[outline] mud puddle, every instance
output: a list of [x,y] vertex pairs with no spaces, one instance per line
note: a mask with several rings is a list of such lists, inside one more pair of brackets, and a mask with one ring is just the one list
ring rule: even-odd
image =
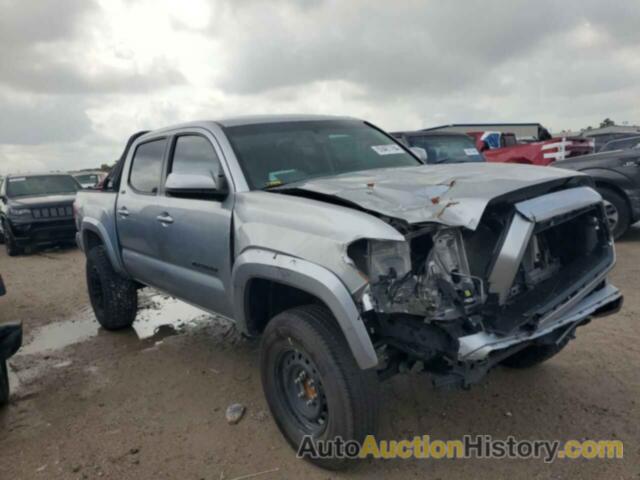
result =
[[[199,309],[176,299],[152,292],[139,295],[140,308],[133,326],[134,330],[139,340],[160,339],[205,321],[211,321],[214,317]],[[97,335],[102,330],[89,306],[84,309],[76,316],[70,319],[49,324],[33,332],[31,341],[25,344],[19,351],[17,355],[26,355],[41,354],[62,349],[66,347],[89,339]]]
[[[71,360],[55,353],[66,347],[86,341],[104,332],[97,321],[91,307],[86,307],[71,318],[46,325],[32,332],[25,332],[25,337],[30,338],[10,360],[8,372],[12,391],[17,392],[25,385],[30,383],[50,368],[65,368],[73,364]],[[163,339],[220,319],[186,303],[151,290],[146,289],[139,292],[139,310],[133,325],[133,335],[145,345],[161,343]],[[56,363],[51,362],[51,358],[56,358]]]

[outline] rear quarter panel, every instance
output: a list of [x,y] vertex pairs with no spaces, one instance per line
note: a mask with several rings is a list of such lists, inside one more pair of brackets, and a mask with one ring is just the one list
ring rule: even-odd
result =
[[91,236],[96,234],[104,246],[111,263],[119,273],[127,274],[121,258],[116,226],[115,211],[117,196],[116,192],[92,190],[90,191],[79,191],[74,205],[76,214],[76,222],[78,230],[78,243],[80,247],[86,254],[91,243]]

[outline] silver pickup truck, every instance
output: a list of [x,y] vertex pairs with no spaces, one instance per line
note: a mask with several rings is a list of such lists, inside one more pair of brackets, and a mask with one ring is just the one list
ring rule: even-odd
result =
[[[378,409],[377,381],[407,369],[429,372],[436,385],[469,387],[498,364],[519,368],[531,367],[553,357],[573,338],[577,327],[621,308],[622,294],[605,279],[615,262],[614,249],[600,195],[593,190],[590,177],[568,170],[504,164],[424,165],[422,151],[409,149],[372,124],[353,118],[314,116],[263,116],[184,124],[132,136],[118,164],[100,190],[79,192],[75,205],[79,245],[86,254],[88,291],[98,321],[107,330],[130,327],[136,316],[138,287],[149,285],[201,308],[233,319],[241,333],[261,336],[261,378],[269,407],[284,436],[296,448],[308,434],[314,439],[360,440],[375,432]],[[329,469],[343,466],[341,459],[316,461]]]

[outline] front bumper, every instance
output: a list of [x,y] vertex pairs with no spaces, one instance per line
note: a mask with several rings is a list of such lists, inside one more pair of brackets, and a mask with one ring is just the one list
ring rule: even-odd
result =
[[537,339],[569,325],[578,324],[589,317],[609,315],[618,311],[622,307],[623,296],[617,288],[610,284],[606,284],[603,288],[592,292],[568,310],[560,317],[548,322],[543,322],[542,327],[533,332],[520,332],[506,336],[498,336],[492,333],[482,332],[459,338],[458,361],[465,362],[481,361],[488,359],[491,355],[521,344],[527,344]]
[[42,221],[16,222],[11,222],[11,232],[16,243],[20,246],[41,245],[61,242],[74,241],[76,232],[76,227],[73,218],[69,219]]

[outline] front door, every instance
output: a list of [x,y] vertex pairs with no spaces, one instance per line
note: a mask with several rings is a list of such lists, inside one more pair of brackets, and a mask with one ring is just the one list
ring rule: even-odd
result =
[[[232,317],[232,306],[228,297],[231,267],[230,233],[233,197],[228,195],[225,199],[206,197],[199,198],[192,196],[185,198],[163,194],[161,198],[161,215],[164,221],[160,221],[160,257],[164,262],[166,271],[171,273],[165,277],[169,283],[160,287],[191,303],[206,309]],[[172,151],[167,163],[167,177],[170,173],[211,175],[216,177],[221,174],[220,155],[210,138],[198,133],[181,133],[174,138]]]

